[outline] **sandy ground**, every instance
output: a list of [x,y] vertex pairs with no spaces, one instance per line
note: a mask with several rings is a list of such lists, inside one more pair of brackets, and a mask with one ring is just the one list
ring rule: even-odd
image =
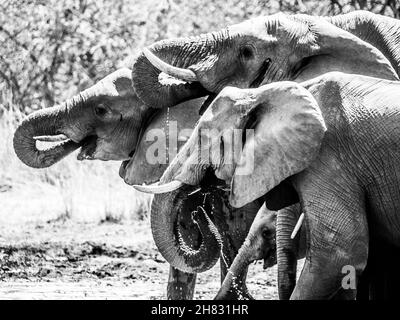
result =
[[[0,227],[0,299],[165,299],[169,266],[157,251],[152,239],[148,221],[126,221],[122,223],[108,222],[80,222],[69,219],[65,221],[61,220],[42,222],[28,222],[9,225],[3,222]],[[276,276],[276,267],[263,271],[261,260],[249,268],[248,286],[253,296],[258,299],[277,299]],[[212,299],[219,288],[219,262],[214,268],[198,276],[194,299]]]

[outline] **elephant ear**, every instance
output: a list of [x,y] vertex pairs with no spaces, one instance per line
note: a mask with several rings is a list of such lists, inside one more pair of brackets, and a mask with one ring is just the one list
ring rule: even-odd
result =
[[292,16],[281,16],[280,21],[283,25],[284,37],[291,40],[292,44],[296,49],[293,54],[289,59],[291,66],[291,77],[298,82],[304,81],[324,73],[332,71],[359,74],[393,80],[399,79],[395,71],[387,58],[379,50],[369,43],[346,31],[337,27],[320,17],[300,15],[294,15]]
[[319,151],[324,134],[327,129],[319,107],[316,101],[309,91],[294,82],[276,82],[256,89],[255,106],[250,113],[256,112],[256,116],[249,114],[249,118],[257,119],[253,126],[254,132],[247,138],[232,178],[230,201],[232,206],[240,207],[262,196],[272,189],[285,179],[307,168],[316,157]]

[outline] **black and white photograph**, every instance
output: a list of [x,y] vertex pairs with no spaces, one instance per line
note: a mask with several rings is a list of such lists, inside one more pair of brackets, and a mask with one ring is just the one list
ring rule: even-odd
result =
[[[0,0],[0,235],[0,300],[150,300],[146,314],[179,318],[191,313],[215,315],[250,315],[252,300],[400,300],[400,0],[20,0]],[[195,300],[197,305],[189,310],[183,303],[173,307],[176,300]]]

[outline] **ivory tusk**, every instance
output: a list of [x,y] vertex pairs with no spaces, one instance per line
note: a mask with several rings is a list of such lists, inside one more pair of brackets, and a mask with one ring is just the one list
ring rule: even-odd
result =
[[188,69],[181,68],[175,67],[163,61],[153,54],[149,49],[145,48],[143,48],[143,52],[146,57],[154,67],[167,74],[168,75],[178,79],[183,80],[187,82],[193,82],[198,81],[197,78],[196,74],[192,71]]
[[137,190],[141,192],[153,194],[159,194],[164,193],[171,192],[177,189],[183,185],[183,183],[177,180],[174,180],[170,182],[162,185],[133,185],[133,187]]
[[304,213],[301,213],[301,214],[298,221],[297,222],[291,235],[291,239],[294,239],[300,228],[304,219]]
[[202,188],[198,188],[192,192],[187,195],[190,196],[200,191],[201,189]]
[[33,139],[36,140],[46,142],[59,142],[67,140],[68,138],[67,136],[63,134],[58,134],[60,135],[50,135],[38,136],[34,136]]

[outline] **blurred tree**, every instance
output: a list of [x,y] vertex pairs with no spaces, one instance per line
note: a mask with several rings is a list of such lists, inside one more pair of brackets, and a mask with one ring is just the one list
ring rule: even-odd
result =
[[400,18],[400,0],[330,0],[329,14],[335,14],[344,13],[355,10],[365,10],[384,15],[387,15],[396,18]]
[[117,68],[123,66],[129,66],[133,56],[143,46],[164,38],[199,34],[210,31],[257,16],[270,14],[280,11],[293,13],[298,12],[319,15],[343,13],[356,9],[364,9],[399,18],[400,10],[400,0],[394,0],[237,0],[216,0],[208,2],[201,0],[50,0],[0,0],[0,105],[10,103],[20,105],[24,111],[50,106],[69,97],[100,79]]

